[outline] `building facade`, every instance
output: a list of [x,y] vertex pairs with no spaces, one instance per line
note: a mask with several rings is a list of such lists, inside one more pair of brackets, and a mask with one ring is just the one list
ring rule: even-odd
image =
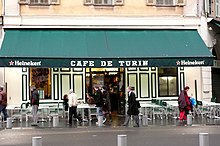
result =
[[208,25],[210,37],[212,41],[210,47],[212,50],[212,54],[215,56],[214,65],[212,68],[212,83],[213,97],[215,98],[216,102],[220,102],[220,93],[219,89],[220,81],[220,76],[219,72],[220,72],[219,66],[220,64],[220,53],[219,55],[220,49],[220,43],[219,45],[220,37],[219,35],[220,31],[220,20],[219,15],[220,17],[219,10],[220,8],[218,0],[206,0],[205,7],[204,6],[205,10],[204,11],[208,19]]
[[[154,98],[166,97],[177,98],[180,90],[186,85],[190,86],[190,90],[189,95],[193,96],[199,99],[210,100],[212,95],[211,64],[202,62],[202,56],[196,60],[197,54],[200,47],[208,46],[204,52],[208,51],[212,43],[207,23],[207,17],[203,15],[204,5],[202,1],[180,0],[76,0],[68,0],[3,0],[3,15],[4,25],[2,29],[2,56],[1,69],[1,83],[7,85],[9,104],[20,104],[29,101],[30,89],[31,86],[38,86],[40,93],[42,102],[62,102],[63,95],[68,93],[69,89],[73,88],[79,96],[81,101],[85,102],[87,93],[93,93],[93,87],[97,85],[102,86],[108,86],[112,94],[113,110],[119,110],[120,103],[126,96],[125,86],[134,86],[136,90],[137,98],[143,101],[149,101]],[[68,38],[74,38],[83,44],[90,42],[88,46],[73,43],[69,44],[72,40],[68,40]],[[57,55],[55,50],[50,50],[47,48],[58,48],[59,44],[62,57]],[[51,55],[60,64],[56,66],[50,59]],[[91,48],[87,53],[88,56],[84,56],[85,52],[84,48]],[[72,58],[70,65],[65,65],[65,61]],[[49,56],[49,60],[39,61],[38,58],[45,58]],[[69,52],[70,56],[64,53],[73,48],[73,52]],[[195,36],[197,41],[192,41],[191,36]],[[107,51],[112,48],[115,49],[113,53]],[[191,45],[195,43],[202,44],[198,46]],[[28,60],[24,60],[30,56],[34,58]],[[179,38],[182,32],[185,37]],[[72,45],[69,48],[62,44]],[[169,59],[172,63],[172,58],[174,63],[168,64]],[[50,62],[46,65],[41,66],[45,62]],[[114,46],[114,44],[120,44],[120,47]],[[98,60],[100,65],[94,65]],[[38,56],[40,51],[43,56]],[[146,47],[148,51],[141,49]],[[13,57],[18,58],[12,61]],[[127,53],[126,49],[132,53]],[[115,60],[119,65],[115,65]],[[186,59],[176,57],[180,56]],[[146,44],[145,40],[149,40]]]

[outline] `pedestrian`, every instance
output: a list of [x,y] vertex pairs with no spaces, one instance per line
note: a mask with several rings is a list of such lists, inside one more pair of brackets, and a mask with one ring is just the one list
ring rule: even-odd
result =
[[64,111],[64,116],[67,117],[66,113],[68,113],[68,107],[69,109],[68,100],[68,95],[66,93],[63,97],[63,101]]
[[131,86],[127,87],[128,97],[128,106],[127,115],[123,124],[121,125],[124,126],[128,126],[128,124],[131,118],[132,115],[135,123],[134,126],[135,127],[139,127],[139,119],[138,117],[139,111],[135,95],[134,91],[134,87],[129,87]]
[[103,118],[102,121],[102,125],[104,120],[105,121],[104,117],[103,116],[103,111],[102,110],[103,104],[103,100],[102,93],[99,87],[100,86],[95,86],[94,91],[95,89],[94,98],[96,103],[96,107],[98,119],[98,123],[97,121],[96,124],[99,124],[99,116],[102,116]]
[[184,87],[184,90],[181,91],[179,96],[178,98],[179,114],[179,120],[185,122],[187,119],[187,113],[188,115],[191,110],[191,106],[192,107],[190,102],[190,98],[187,93],[189,90],[190,89],[189,86]]
[[78,115],[77,112],[77,107],[78,103],[77,94],[71,89],[70,89],[68,97],[69,103],[69,125],[72,125],[72,119],[73,115],[75,119],[76,117],[81,124],[82,120]]
[[97,110],[98,117],[99,116],[103,116],[102,110],[103,104],[102,92],[101,91],[98,86],[95,86],[94,91],[95,89],[94,97]]
[[8,116],[6,108],[7,108],[7,94],[4,90],[4,86],[0,86],[0,114],[2,111],[4,116],[3,119],[5,121],[6,121]]
[[104,118],[103,123],[105,123],[107,118],[107,115],[109,115],[109,121],[112,122],[111,109],[111,104],[109,92],[107,87],[105,86],[102,87],[103,99],[103,112]]
[[33,126],[37,125],[38,121],[38,116],[37,115],[39,104],[39,95],[38,91],[34,85],[32,88],[31,98],[29,99],[32,101],[30,101],[32,108],[33,123],[32,126]]
[[68,106],[69,108],[68,101],[68,95],[66,93],[63,97],[63,102],[64,110],[67,111],[68,111]]

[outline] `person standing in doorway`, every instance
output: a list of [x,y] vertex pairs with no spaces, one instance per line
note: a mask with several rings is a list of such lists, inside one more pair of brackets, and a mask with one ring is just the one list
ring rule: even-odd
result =
[[94,97],[96,104],[97,112],[98,116],[103,116],[102,108],[103,106],[103,102],[102,93],[98,86],[95,86],[94,90],[95,88],[95,92]]
[[8,116],[6,108],[7,106],[7,94],[4,90],[4,86],[0,86],[0,113],[3,112],[4,118],[3,120],[6,121]]
[[102,87],[103,99],[103,112],[104,116],[103,123],[105,123],[107,118],[107,115],[109,115],[109,121],[112,122],[111,109],[111,104],[109,92],[107,87],[105,86]]
[[39,95],[38,91],[35,86],[33,88],[32,86],[31,100],[30,98],[31,102],[30,101],[32,108],[33,121],[33,125],[32,123],[33,127],[35,125],[37,125],[38,121],[38,116],[37,115],[39,104]]
[[77,107],[78,103],[77,94],[71,89],[70,89],[68,97],[69,103],[69,125],[72,125],[72,116],[74,116],[74,118],[77,118],[79,122],[82,122],[82,120],[77,114]]
[[66,113],[68,113],[69,104],[68,103],[68,95],[66,93],[63,97],[63,101],[64,111],[64,117],[67,117]]
[[139,112],[137,103],[136,98],[136,96],[134,92],[134,87],[129,87],[131,86],[127,87],[128,97],[128,106],[127,115],[123,124],[121,125],[124,126],[128,126],[128,124],[131,118],[132,115],[135,123],[134,127],[139,127],[139,120],[138,116]]
[[178,99],[179,111],[180,112],[179,115],[179,120],[184,122],[185,121],[187,120],[187,113],[188,115],[190,110],[191,112],[191,106],[190,99],[187,93],[189,90],[190,89],[189,86],[187,86],[184,88],[185,89],[181,91]]

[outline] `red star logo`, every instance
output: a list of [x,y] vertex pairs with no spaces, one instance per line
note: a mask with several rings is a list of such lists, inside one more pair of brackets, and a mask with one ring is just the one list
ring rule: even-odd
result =
[[14,65],[14,62],[11,60],[9,63],[10,66]]
[[176,64],[179,65],[180,65],[180,61],[177,61]]

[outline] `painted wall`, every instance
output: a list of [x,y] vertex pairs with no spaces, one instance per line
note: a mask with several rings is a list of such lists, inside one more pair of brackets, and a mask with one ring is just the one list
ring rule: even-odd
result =
[[4,7],[5,5],[4,11],[4,15],[9,16],[18,16],[19,14],[19,7],[18,0],[4,0]]
[[113,16],[111,15],[123,16],[166,16],[183,15],[183,7],[162,7],[146,6],[146,1],[144,0],[125,0],[125,2],[123,6],[113,6],[115,7],[107,6],[86,6],[83,4],[83,0],[61,0],[61,2],[59,5],[43,6],[35,6],[21,5],[21,15],[46,15],[44,14],[51,15],[65,15],[86,16]]
[[190,88],[188,95],[195,97],[196,95],[196,87],[195,80],[197,83],[197,98],[200,100],[210,100],[212,96],[211,79],[211,67],[186,67],[188,68],[184,68],[185,72],[185,84],[189,86]]
[[20,68],[5,68],[5,82],[7,82],[7,92],[8,100],[8,104],[19,105],[21,104],[22,94],[22,76],[21,78],[22,69]]

